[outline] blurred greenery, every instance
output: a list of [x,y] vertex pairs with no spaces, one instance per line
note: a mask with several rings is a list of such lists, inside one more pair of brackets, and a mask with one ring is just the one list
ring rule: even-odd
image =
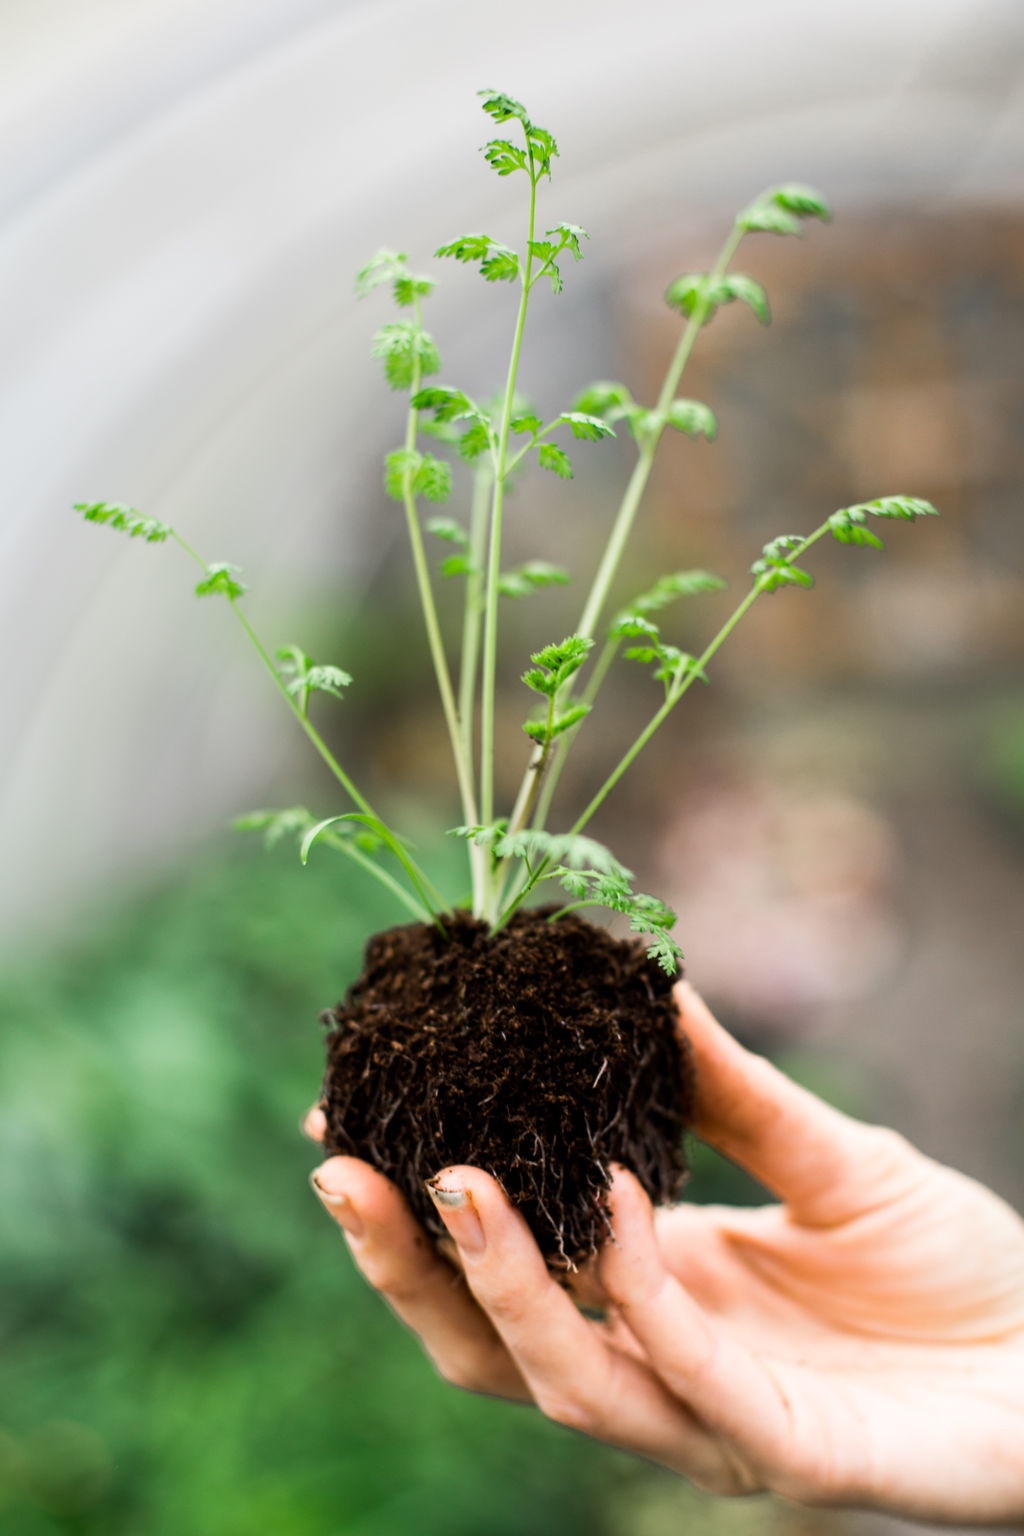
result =
[[[316,1154],[298,1135],[299,1116],[318,1090],[322,1047],[316,1016],[357,975],[365,935],[396,920],[385,893],[326,856],[304,870],[288,855],[238,847],[165,884],[97,911],[57,948],[22,958],[0,986],[0,1346],[0,1530],[23,1536],[175,1536],[192,1531],[283,1536],[510,1536],[631,1531],[624,1509],[648,1472],[521,1409],[457,1393],[439,1382],[412,1339],[356,1276],[336,1232],[303,1186]],[[707,1155],[696,1183],[702,1198],[751,1197],[733,1170]]]

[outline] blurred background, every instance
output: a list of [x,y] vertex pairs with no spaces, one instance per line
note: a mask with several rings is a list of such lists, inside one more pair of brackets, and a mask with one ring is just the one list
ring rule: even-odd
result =
[[[816,589],[765,598],[593,828],[677,911],[690,974],[741,1036],[849,1111],[896,1125],[925,1148],[1024,1204],[1024,679],[1024,13],[1014,0],[752,0],[553,3],[526,16],[461,0],[148,0],[6,0],[0,10],[0,642],[7,657],[2,701],[0,951],[0,1530],[19,1536],[274,1532],[276,1536],[494,1536],[898,1532],[895,1520],[797,1511],[769,1499],[725,1505],[516,1410],[449,1392],[358,1279],[302,1181],[313,1160],[295,1128],[320,1079],[319,1013],[355,978],[366,934],[397,919],[383,895],[330,862],[234,844],[226,823],[256,804],[340,808],[220,604],[195,604],[184,559],[76,524],[72,501],[122,500],[174,525],[209,558],[237,561],[251,585],[246,612],[272,645],[293,639],[357,677],[344,705],[317,714],[327,735],[457,891],[456,855],[436,834],[457,819],[398,514],[380,492],[380,457],[402,438],[402,411],[367,354],[387,301],[354,301],[352,275],[378,245],[398,246],[418,264],[464,228],[522,241],[523,198],[474,153],[488,131],[473,92],[492,85],[519,96],[562,146],[543,211],[584,225],[593,237],[558,300],[539,293],[520,378],[547,414],[593,377],[619,378],[652,401],[678,331],[661,293],[677,272],[709,265],[737,208],[783,179],[819,185],[837,216],[801,241],[751,236],[736,264],[769,288],[773,328],[727,310],[700,339],[684,387],[718,413],[719,441],[664,443],[621,596],[680,566],[708,565],[737,588],[766,538],[814,527],[834,508],[895,491],[934,499],[943,521],[884,529],[888,550],[816,549]],[[632,460],[628,441],[576,448],[576,479],[524,478],[509,510],[509,557],[565,559],[583,590]],[[501,382],[515,298],[449,266],[429,310],[448,381],[486,394]],[[520,658],[571,627],[582,599],[570,589],[510,606],[501,756],[510,792],[524,760]],[[620,675],[558,802],[578,806],[652,709],[655,683]],[[696,650],[736,600],[724,594],[673,612],[666,632]],[[758,1198],[740,1174],[698,1149],[693,1198]]]

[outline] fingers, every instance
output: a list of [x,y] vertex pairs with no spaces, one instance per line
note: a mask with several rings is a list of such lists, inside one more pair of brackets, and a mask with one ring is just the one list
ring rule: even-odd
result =
[[693,1048],[696,1086],[695,1132],[749,1172],[789,1206],[791,1215],[805,1225],[829,1225],[850,1219],[892,1197],[911,1174],[917,1162],[912,1148],[893,1132],[853,1120],[788,1079],[767,1060],[746,1050],[716,1022],[706,1005],[690,985],[682,982],[675,991],[682,1026]]
[[370,1166],[354,1158],[334,1157],[325,1162],[311,1177],[315,1193],[345,1233],[356,1264],[368,1282],[384,1296],[393,1310],[418,1336],[443,1378],[465,1389],[520,1400],[529,1400],[529,1392],[490,1323],[470,1296],[460,1275],[441,1258],[394,1185]]
[[[746,1478],[746,1491],[768,1488],[802,1497],[834,1485],[842,1471],[830,1462],[825,1422],[790,1370],[783,1377],[716,1324],[666,1269],[655,1235],[653,1211],[635,1177],[616,1169],[610,1200],[615,1239],[601,1253],[601,1277],[606,1290],[644,1349],[653,1369],[669,1390],[733,1453],[736,1475]],[[855,1447],[856,1434],[845,1437]]]
[[449,1232],[458,1246],[469,1287],[496,1329],[541,1410],[552,1420],[672,1466],[705,1488],[726,1492],[738,1492],[733,1468],[709,1434],[643,1363],[611,1347],[600,1326],[589,1323],[550,1274],[525,1222],[509,1204],[497,1183],[479,1169],[461,1167],[446,1169],[428,1186]]
[[300,1129],[307,1138],[317,1143],[322,1143],[326,1135],[326,1118],[323,1110],[318,1105],[314,1105],[307,1112],[300,1123]]

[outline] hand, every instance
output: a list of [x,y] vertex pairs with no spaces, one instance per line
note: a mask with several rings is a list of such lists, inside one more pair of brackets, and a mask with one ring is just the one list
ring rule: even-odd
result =
[[602,1251],[593,1277],[608,1305],[605,1322],[588,1321],[549,1274],[529,1231],[493,1179],[473,1167],[445,1168],[436,1181],[435,1201],[456,1248],[461,1274],[440,1256],[391,1184],[362,1161],[332,1157],[313,1176],[321,1198],[346,1230],[356,1264],[421,1340],[443,1377],[470,1390],[534,1402],[548,1417],[677,1470],[704,1490],[733,1495],[772,1490],[804,1503],[874,1508],[924,1520],[1002,1523],[1024,1518],[1024,1222],[988,1189],[924,1157],[892,1131],[855,1122],[801,1089],[722,1030],[689,985],[677,997],[697,1063],[697,1135],[751,1172],[783,1202],[760,1209],[682,1206],[654,1211],[632,1175],[616,1169],[610,1198],[615,1240]]

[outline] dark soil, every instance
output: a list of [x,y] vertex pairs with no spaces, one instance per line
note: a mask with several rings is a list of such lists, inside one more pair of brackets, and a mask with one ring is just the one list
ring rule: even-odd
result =
[[574,1268],[596,1253],[610,1231],[606,1200],[612,1161],[630,1168],[656,1203],[675,1197],[686,1174],[682,1141],[692,1102],[692,1069],[671,996],[671,979],[649,959],[638,940],[619,940],[572,914],[548,922],[549,908],[518,912],[496,937],[465,912],[445,917],[445,935],[432,925],[401,926],[374,936],[367,946],[364,971],[341,1005],[321,1016],[330,1029],[322,1104],[327,1118],[326,1151],[364,1158],[397,1183],[421,1222],[437,1236],[444,1232],[423,1183],[449,1164],[473,1164],[493,1174],[525,1217],[552,1268]]

